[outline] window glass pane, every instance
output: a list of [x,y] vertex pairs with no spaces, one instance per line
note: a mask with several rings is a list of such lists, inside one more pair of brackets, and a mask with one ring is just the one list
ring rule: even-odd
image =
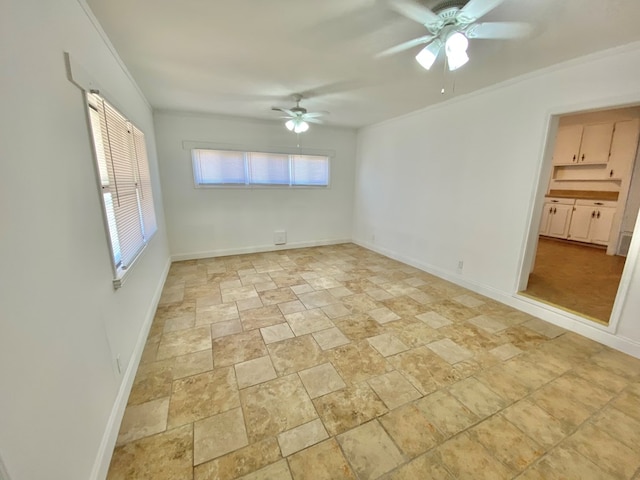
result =
[[289,185],[290,181],[289,174],[289,155],[252,152],[248,153],[250,176],[250,183],[255,184],[268,184]]
[[199,150],[193,150],[194,170],[197,184],[245,184],[245,175],[244,156],[243,152],[214,150]]
[[322,156],[298,155],[292,157],[292,185],[327,186],[329,178],[329,161],[328,157]]

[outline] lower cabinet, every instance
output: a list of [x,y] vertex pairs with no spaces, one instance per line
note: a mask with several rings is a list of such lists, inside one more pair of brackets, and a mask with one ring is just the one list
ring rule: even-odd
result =
[[616,209],[615,202],[577,200],[574,206],[567,238],[571,240],[591,243],[603,245],[607,245],[609,241],[614,217]]
[[545,202],[539,234],[559,238],[568,238],[569,229],[571,220],[574,201],[573,199],[550,199]]

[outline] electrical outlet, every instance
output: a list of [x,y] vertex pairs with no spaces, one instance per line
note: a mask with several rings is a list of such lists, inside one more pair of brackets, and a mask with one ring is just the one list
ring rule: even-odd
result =
[[464,262],[463,260],[459,260],[458,262],[457,269],[457,273],[462,273],[464,264]]
[[274,231],[274,244],[277,245],[282,245],[287,243],[287,234],[285,230],[281,230],[283,231]]

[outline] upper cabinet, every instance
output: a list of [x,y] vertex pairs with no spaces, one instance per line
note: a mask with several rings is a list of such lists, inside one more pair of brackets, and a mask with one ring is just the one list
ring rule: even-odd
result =
[[609,160],[605,177],[614,180],[621,180],[630,174],[636,152],[640,130],[640,120],[635,119],[616,122],[611,145]]
[[[553,158],[553,172],[550,182],[603,181],[614,181],[618,183],[629,176],[636,153],[640,131],[640,119],[636,118],[609,122],[560,126],[558,129]],[[549,188],[561,188],[557,182]]]
[[580,148],[583,132],[583,125],[570,125],[566,126],[560,126],[558,129],[553,158],[554,165],[567,165],[576,164]]
[[608,162],[614,127],[614,123],[604,123],[600,124],[585,125],[584,127],[580,151],[579,160],[581,164],[604,164]]
[[554,165],[606,164],[608,162],[614,127],[614,123],[599,123],[597,124],[559,126],[554,152],[553,161]]

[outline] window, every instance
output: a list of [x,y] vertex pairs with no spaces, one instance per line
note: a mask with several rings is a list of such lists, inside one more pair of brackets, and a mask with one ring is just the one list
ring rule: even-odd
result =
[[315,186],[326,187],[329,183],[329,157],[316,155],[295,155],[278,153],[248,152],[225,150],[193,149],[192,154],[194,177],[196,186],[238,186],[261,185],[288,186]]
[[123,116],[112,106],[96,93],[88,93],[87,98],[93,142],[106,223],[108,230],[115,278],[114,285],[119,289],[125,274],[135,261],[157,229],[150,179],[144,134]]

